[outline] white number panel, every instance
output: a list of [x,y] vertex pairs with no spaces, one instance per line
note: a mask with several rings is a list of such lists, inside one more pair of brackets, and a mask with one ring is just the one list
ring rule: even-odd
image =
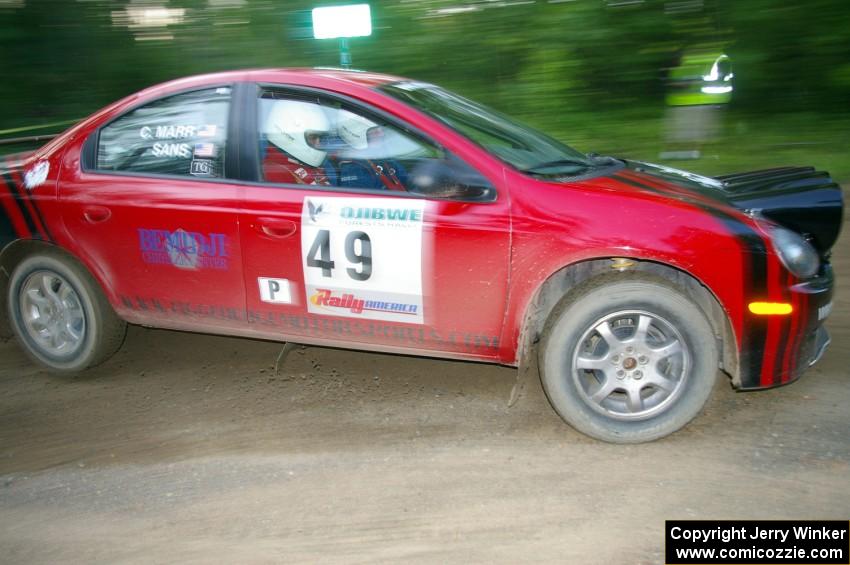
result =
[[425,322],[422,294],[422,259],[425,201],[412,199],[325,197],[305,197],[302,210],[301,251],[308,311],[317,314],[420,324]]

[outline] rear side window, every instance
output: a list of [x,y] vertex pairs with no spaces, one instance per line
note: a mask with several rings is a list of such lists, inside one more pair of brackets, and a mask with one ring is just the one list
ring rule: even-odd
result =
[[120,117],[102,129],[98,140],[96,168],[101,171],[131,172],[206,178],[223,177],[230,88],[221,87],[180,94],[158,100],[136,109]]

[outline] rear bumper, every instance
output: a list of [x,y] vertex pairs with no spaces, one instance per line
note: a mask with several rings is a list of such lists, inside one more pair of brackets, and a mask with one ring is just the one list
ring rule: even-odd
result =
[[751,356],[760,354],[760,363],[750,363],[742,373],[740,390],[749,390],[770,388],[787,384],[801,377],[806,369],[819,361],[830,344],[829,334],[824,324],[832,309],[834,280],[831,267],[827,264],[822,275],[813,280],[791,285],[784,293],[793,306],[793,314],[786,316],[768,316],[764,347],[761,351],[749,352]]

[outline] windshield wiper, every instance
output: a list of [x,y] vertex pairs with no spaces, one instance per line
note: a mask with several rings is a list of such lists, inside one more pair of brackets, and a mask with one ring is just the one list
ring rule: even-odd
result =
[[568,172],[573,173],[588,169],[594,166],[593,164],[586,162],[573,159],[560,159],[556,160],[536,164],[530,167],[520,169],[520,171],[528,173],[541,173],[546,169],[550,169],[560,167],[572,166],[576,170]]
[[601,155],[597,153],[588,153],[587,156],[593,163],[593,165],[598,166],[606,166],[615,164],[619,162],[616,158],[609,156],[605,155]]

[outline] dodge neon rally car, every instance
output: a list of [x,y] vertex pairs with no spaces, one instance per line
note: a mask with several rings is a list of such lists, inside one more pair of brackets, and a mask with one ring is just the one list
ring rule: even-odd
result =
[[568,424],[593,437],[616,442],[648,441],[674,432],[695,417],[708,399],[720,368],[741,391],[790,383],[819,358],[829,342],[823,324],[831,308],[833,276],[828,257],[841,229],[842,194],[827,174],[810,168],[789,167],[710,178],[651,164],[583,154],[491,110],[432,85],[377,74],[324,70],[256,70],[193,77],[156,86],[112,104],[32,153],[6,159],[0,187],[0,268],[5,324],[29,356],[53,371],[75,372],[105,361],[121,346],[127,323],[302,343],[528,366],[536,358],[544,389],[554,409]]

